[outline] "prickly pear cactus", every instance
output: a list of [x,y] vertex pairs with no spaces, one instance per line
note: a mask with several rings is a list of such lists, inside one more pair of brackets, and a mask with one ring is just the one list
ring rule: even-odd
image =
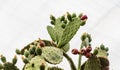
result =
[[[108,50],[108,48],[103,45],[103,44],[98,47],[95,48],[93,52],[90,52],[93,50],[92,47],[91,43],[92,39],[90,34],[86,33],[83,33],[82,37],[81,35],[81,42],[80,49],[75,49],[77,48],[72,49],[72,54],[77,55],[79,56],[78,61],[78,66],[76,66],[74,62],[70,56],[66,53],[70,50],[70,41],[74,36],[77,32],[80,27],[86,24],[86,20],[88,19],[87,15],[79,14],[79,16],[78,16],[74,13],[70,14],[68,11],[67,14],[64,15],[57,18],[52,15],[50,17],[52,26],[47,26],[47,30],[52,40],[53,41],[38,39],[30,43],[26,46],[21,49],[22,50],[16,49],[16,51],[15,51],[17,54],[22,56],[22,60],[24,64],[23,69],[24,70],[63,70],[65,69],[57,66],[50,66],[53,65],[60,64],[63,60],[64,62],[63,57],[65,57],[66,58],[70,66],[71,70],[109,70]],[[15,56],[12,60],[12,62],[7,62],[6,57],[5,57],[2,55],[0,55],[0,56],[2,63],[0,63],[0,70],[19,70],[16,65],[17,61],[17,56]],[[87,58],[87,59],[83,64],[81,63],[82,59],[83,56]]]

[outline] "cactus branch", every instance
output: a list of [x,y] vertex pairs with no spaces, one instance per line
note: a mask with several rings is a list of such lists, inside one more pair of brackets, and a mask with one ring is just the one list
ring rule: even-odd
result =
[[[78,63],[78,69],[76,70],[81,70],[81,64],[82,56],[83,55],[79,54]],[[84,46],[83,45],[83,41],[80,47],[81,50]]]
[[75,65],[73,61],[69,56],[70,55],[67,55],[64,51],[63,53],[64,57],[68,60],[69,64],[70,64],[71,70],[77,70]]

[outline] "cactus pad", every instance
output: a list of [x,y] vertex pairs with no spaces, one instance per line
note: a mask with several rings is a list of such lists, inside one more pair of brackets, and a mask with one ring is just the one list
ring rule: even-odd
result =
[[99,48],[97,46],[96,50],[98,50],[98,54],[96,55],[99,59],[100,60],[102,69],[103,69],[107,66],[109,66],[109,61],[107,57],[108,55],[108,53],[105,49]]
[[64,30],[61,38],[59,42],[58,43],[58,47],[61,47],[68,43],[73,37],[75,35],[79,28],[81,23],[79,18],[75,18],[73,21],[69,22],[69,23],[65,28],[65,30]]
[[55,31],[52,26],[47,26],[47,28],[48,32],[51,37],[53,41],[56,41],[56,35]]
[[45,70],[47,70],[48,66],[46,62],[45,62],[43,57],[39,56],[35,56],[35,57],[31,59],[31,61],[27,64],[25,66],[23,70],[41,70],[40,67],[43,63],[45,66]]
[[97,57],[93,55],[93,56],[88,59],[85,63],[84,69],[81,70],[101,70],[101,66],[100,61]]
[[61,62],[63,58],[63,51],[61,49],[54,47],[46,47],[42,48],[43,53],[42,51],[42,56],[44,57],[46,61],[52,64],[57,64]]
[[7,62],[3,64],[3,70],[19,70],[13,63]]

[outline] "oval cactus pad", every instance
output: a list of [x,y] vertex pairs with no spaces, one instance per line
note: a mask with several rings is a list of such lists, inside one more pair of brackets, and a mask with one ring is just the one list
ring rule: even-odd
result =
[[35,57],[31,59],[31,61],[27,64],[26,65],[24,69],[25,70],[41,70],[40,67],[43,63],[45,67],[45,70],[47,70],[48,66],[43,57],[39,56],[35,56]]
[[45,59],[46,61],[52,64],[57,64],[61,62],[63,58],[63,51],[61,49],[54,47],[46,47],[42,48],[43,53],[42,54],[42,55]]

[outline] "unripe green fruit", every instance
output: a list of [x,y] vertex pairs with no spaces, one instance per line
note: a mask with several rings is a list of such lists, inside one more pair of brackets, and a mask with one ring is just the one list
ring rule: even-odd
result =
[[43,62],[40,66],[40,70],[45,70],[45,66]]
[[72,15],[72,18],[76,17],[76,14],[74,12]]
[[2,54],[0,57],[1,57],[1,60],[4,64],[6,61],[6,56],[5,58]]
[[28,59],[23,56],[22,55],[22,59],[25,64],[29,63]]
[[104,49],[107,51],[109,51],[109,48],[107,47]]
[[22,53],[21,52],[19,49],[16,49],[16,52],[18,55]]
[[83,13],[80,13],[78,17],[81,18],[83,15]]
[[30,54],[34,54],[34,50],[31,48],[30,47],[29,52]]
[[66,24],[67,24],[67,20],[62,21]]
[[29,51],[27,50],[26,49],[24,53],[25,57],[28,57],[29,55]]
[[63,28],[67,27],[65,26],[67,25],[63,23],[61,26]]
[[86,24],[86,20],[83,20],[80,25],[83,26]]
[[16,54],[12,60],[12,63],[15,65],[17,62],[17,57]]
[[36,53],[37,55],[41,55],[42,53],[42,49],[39,47],[36,48]]
[[52,15],[50,15],[50,19],[54,21],[57,19]]
[[93,53],[95,55],[99,54],[98,53],[98,50],[96,48]]
[[53,25],[55,25],[55,21],[52,20],[50,23]]
[[61,19],[61,21],[64,21],[65,20],[65,16],[62,16]]
[[69,21],[72,21],[72,18],[70,13],[68,11],[67,13],[67,17]]
[[103,50],[105,50],[105,46],[102,44],[101,43],[100,48]]

